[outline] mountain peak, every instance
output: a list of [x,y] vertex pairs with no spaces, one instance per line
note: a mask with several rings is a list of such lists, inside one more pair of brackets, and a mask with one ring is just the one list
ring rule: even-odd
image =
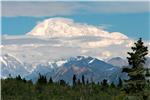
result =
[[118,39],[127,39],[128,37],[123,34],[119,32],[114,32],[110,33],[106,31],[104,31],[102,27],[90,25],[82,23],[77,23],[72,20],[72,19],[57,17],[55,18],[51,18],[47,19],[35,26],[35,28],[28,33],[26,34],[28,35],[35,36],[52,37],[64,37],[81,36],[97,36],[109,38]]

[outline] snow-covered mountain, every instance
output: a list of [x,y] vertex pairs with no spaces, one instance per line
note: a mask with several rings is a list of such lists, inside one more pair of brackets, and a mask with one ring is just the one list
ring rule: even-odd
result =
[[5,78],[9,76],[10,74],[13,78],[14,77],[18,75],[21,75],[23,77],[27,77],[30,73],[31,75],[31,73],[35,75],[33,76],[40,74],[38,73],[44,74],[48,72],[53,69],[55,69],[60,66],[64,63],[65,63],[65,60],[56,61],[43,63],[33,63],[33,64],[21,61],[21,60],[14,56],[10,54],[5,54],[3,55],[2,55],[0,59],[1,67],[1,78]]
[[[125,79],[127,76],[126,74],[121,72],[122,68],[120,65],[124,66],[126,64],[123,59],[118,57],[110,59],[111,63],[107,63],[99,59],[88,56],[81,56],[71,57],[67,59],[63,59],[49,62],[45,63],[41,63],[36,65],[32,64],[25,63],[21,61],[17,58],[9,54],[6,54],[1,57],[1,78],[5,78],[9,76],[9,74],[14,77],[18,75],[20,75],[28,80],[33,80],[34,82],[38,79],[39,75],[39,74],[46,75],[48,80],[51,77],[56,81],[63,79],[70,83],[72,82],[72,77],[75,73],[79,79],[80,79],[83,74],[85,77],[85,79],[91,80],[96,82],[101,81],[104,79],[107,79],[110,83],[112,82],[117,83],[119,78]],[[148,67],[149,67],[150,63],[150,58],[147,57],[146,63],[145,66]]]
[[67,61],[64,60],[58,60],[60,61],[48,62],[44,64],[38,64],[34,70],[33,69],[32,73],[28,74],[25,78],[28,80],[33,80],[34,82],[38,79],[39,75],[39,74],[44,75],[48,76],[46,77],[48,78],[54,75],[57,70]]
[[71,82],[72,81],[72,77],[74,73],[75,74],[79,77],[77,78],[81,78],[82,75],[85,75],[85,79],[87,79],[92,80],[96,82],[101,81],[104,79],[106,79],[110,82],[114,82],[117,83],[119,77],[123,78],[127,78],[126,75],[126,74],[121,73],[121,69],[117,67],[111,66],[113,65],[108,64],[105,62],[95,58],[82,56],[79,56],[71,58],[65,63],[64,63],[62,67],[57,71],[55,76],[53,78],[56,80],[63,79],[69,81],[67,82]]
[[0,59],[1,65],[1,78],[5,78],[9,76],[9,73],[12,77],[16,77],[14,76],[18,75],[24,76],[30,73],[28,71],[26,68],[26,67],[20,60],[9,54],[7,54],[3,55]]
[[[13,36],[6,35],[2,36],[2,43],[0,47],[2,51],[2,55],[0,59],[1,63],[1,78],[6,78],[10,73],[14,77],[19,74],[27,79],[37,80],[39,73],[44,74],[48,77],[47,78],[51,77],[55,80],[63,79],[68,80],[69,83],[72,78],[72,74],[77,74],[79,79],[83,73],[86,77],[95,81],[101,80],[106,78],[110,81],[114,80],[114,81],[118,79],[118,77],[124,77],[124,74],[121,73],[121,68],[119,67],[126,65],[126,60],[119,58],[114,58],[108,61],[107,63],[98,59],[107,59],[111,57],[117,56],[126,57],[124,53],[128,51],[134,42],[134,40],[132,40],[122,33],[118,32],[109,32],[100,27],[86,24],[82,23],[75,22],[71,19],[65,18],[49,18],[39,23],[29,32],[25,35]],[[150,65],[150,60],[147,60],[145,65],[149,67]],[[83,56],[76,56],[79,55],[87,55],[87,57]],[[149,46],[149,41],[145,43]]]
[[39,75],[39,73],[47,76],[47,78],[51,77],[56,81],[63,79],[69,82],[71,82],[73,74],[75,74],[79,77],[77,78],[81,78],[82,75],[85,75],[85,78],[91,80],[91,79],[94,81],[101,81],[104,79],[108,79],[110,82],[113,81],[117,82],[118,78],[121,77],[123,78],[125,76],[121,73],[121,69],[117,67],[115,67],[105,62],[98,59],[87,56],[82,56],[72,57],[68,59],[64,60],[55,61],[51,62],[48,62],[44,64],[38,64],[35,66],[21,62],[20,60],[9,54],[8,54],[1,56],[1,78],[5,78],[9,76],[10,73],[13,77],[20,75],[28,80],[32,80],[35,81],[38,79]]
[[99,27],[96,27],[92,25],[90,25],[79,23],[75,23],[72,19],[57,17],[55,18],[50,18],[45,20],[41,22],[32,29],[34,30],[32,30],[26,34],[28,35],[35,36],[52,37],[65,37],[82,36],[87,36],[85,35],[94,36],[99,36],[107,38],[120,39],[120,40],[123,39],[127,39],[129,38],[125,35],[119,32],[112,32],[111,34],[108,32]]

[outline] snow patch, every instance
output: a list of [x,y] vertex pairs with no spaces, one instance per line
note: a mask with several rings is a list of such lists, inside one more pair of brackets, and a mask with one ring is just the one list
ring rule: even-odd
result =
[[7,66],[7,62],[1,57],[0,58],[0,62],[4,63],[5,65],[6,66]]
[[63,64],[67,62],[67,60],[63,61],[57,61],[56,63],[58,67],[63,65]]
[[92,59],[92,60],[88,62],[88,64],[92,63],[95,59],[96,58]]

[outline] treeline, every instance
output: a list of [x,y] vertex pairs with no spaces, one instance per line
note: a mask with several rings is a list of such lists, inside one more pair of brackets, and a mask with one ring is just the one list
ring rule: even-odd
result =
[[105,79],[101,82],[96,83],[94,82],[85,81],[84,76],[85,75],[83,75],[81,80],[76,78],[76,75],[74,75],[72,79],[73,83],[72,85],[71,85],[67,83],[63,80],[59,80],[58,82],[54,82],[52,78],[51,77],[48,81],[45,76],[41,75],[39,75],[39,77],[36,83],[32,83],[32,81],[28,81],[24,79],[23,79],[19,76],[18,76],[15,78],[10,78],[12,77],[2,80],[1,79],[2,89],[2,100],[123,100],[123,99],[126,94],[121,90],[122,86],[122,80],[116,87],[113,83],[109,85]]
[[145,57],[148,53],[148,47],[144,46],[144,42],[143,44],[141,37],[135,44],[136,45],[132,47],[131,46],[132,52],[128,52],[129,56],[130,57],[127,57],[129,64],[132,67],[127,67],[123,68],[122,72],[126,72],[128,74],[129,78],[128,80],[121,80],[121,78],[119,78],[119,84],[117,85],[112,84],[114,83],[108,84],[108,83],[106,79],[105,79],[101,82],[96,83],[94,82],[89,82],[89,80],[85,80],[85,78],[83,74],[81,80],[76,78],[78,77],[75,75],[72,76],[72,85],[70,85],[63,80],[59,80],[58,82],[54,82],[52,78],[48,79],[47,81],[46,76],[40,75],[36,83],[34,84],[30,81],[23,79],[19,76],[15,77],[17,78],[12,78],[10,77],[6,79],[2,79],[1,82],[1,94],[2,100],[150,100],[150,73],[148,68],[145,69],[143,65],[145,62]]
[[[141,100],[139,97],[132,95],[127,94],[123,87],[123,82],[120,78],[119,80],[119,84],[118,85],[112,84],[114,83],[108,84],[108,83],[106,79],[105,79],[101,82],[96,83],[94,82],[85,81],[84,76],[85,75],[83,75],[81,80],[76,78],[76,75],[73,76],[72,80],[73,84],[71,85],[67,83],[63,80],[59,80],[58,82],[54,82],[52,78],[51,77],[48,81],[46,78],[47,77],[39,74],[39,77],[36,83],[31,82],[33,81],[28,81],[24,79],[21,78],[20,75],[15,78],[12,78],[10,77],[6,79],[2,79],[1,82],[2,88],[1,86],[2,100]],[[148,83],[144,89],[145,93],[148,93],[148,96],[150,96],[150,83],[149,85]],[[147,97],[148,100],[149,100],[150,97]],[[143,99],[144,100],[147,100],[145,99]]]

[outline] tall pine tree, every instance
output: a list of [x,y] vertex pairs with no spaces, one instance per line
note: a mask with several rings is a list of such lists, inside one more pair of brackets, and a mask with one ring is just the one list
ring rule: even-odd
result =
[[82,75],[82,83],[84,86],[85,82],[84,75]]
[[122,79],[120,77],[119,80],[118,87],[122,87]]
[[141,37],[135,44],[134,42],[135,46],[131,47],[132,51],[133,52],[128,52],[129,56],[130,57],[127,57],[129,64],[132,67],[130,68],[124,68],[123,71],[124,72],[128,73],[128,75],[130,78],[129,80],[125,82],[124,89],[125,89],[127,93],[131,94],[142,93],[144,91],[144,87],[146,83],[145,77],[144,72],[145,74],[145,68],[144,70],[143,64],[144,64],[146,59],[145,57],[148,53],[148,49],[145,45],[144,47],[144,42],[143,44]]
[[76,79],[77,79],[75,74],[74,73],[72,80],[73,78],[73,86],[77,85],[76,84]]

